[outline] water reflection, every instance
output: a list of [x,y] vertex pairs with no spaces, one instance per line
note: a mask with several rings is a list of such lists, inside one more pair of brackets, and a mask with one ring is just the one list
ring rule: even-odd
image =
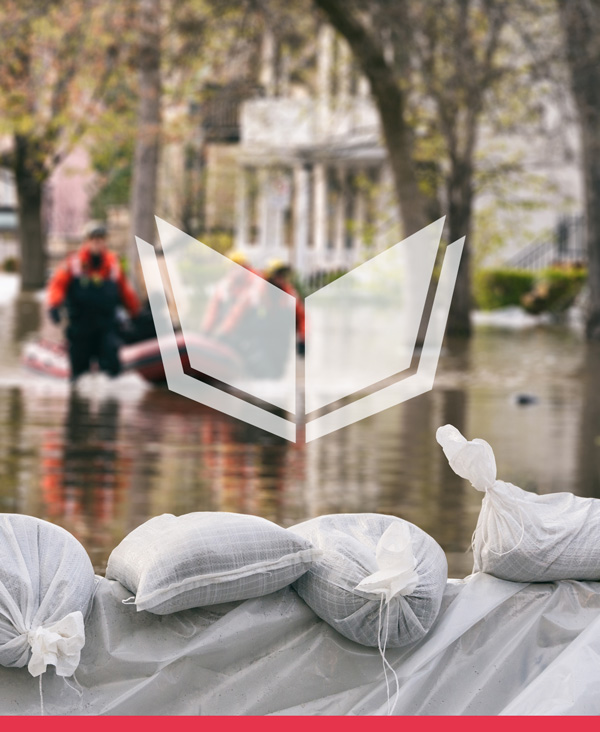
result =
[[27,336],[38,331],[40,329],[42,314],[42,309],[36,296],[30,293],[19,293],[14,303],[14,319],[13,338],[16,343],[20,342]]
[[43,517],[64,527],[76,536],[88,548],[94,566],[102,567],[115,539],[115,530],[120,522],[120,509],[126,489],[126,481],[130,466],[125,451],[118,445],[119,403],[113,399],[103,400],[98,404],[72,390],[69,395],[63,431],[43,429],[41,446],[40,509]]
[[[0,511],[30,513],[63,525],[86,545],[97,571],[103,571],[109,552],[129,531],[154,514],[217,510],[259,514],[286,527],[320,513],[372,511],[404,516],[437,538],[448,554],[451,575],[462,576],[471,570],[469,547],[482,496],[452,472],[434,438],[438,425],[450,422],[470,437],[480,436],[494,444],[500,477],[542,493],[563,490],[600,497],[600,348],[586,346],[573,331],[549,327],[519,331],[479,328],[471,342],[447,341],[434,391],[306,445],[292,444],[164,390],[120,380],[101,389],[71,390],[66,386],[32,378],[16,368],[13,354],[0,360]],[[19,305],[0,307],[0,325],[21,340],[34,321],[19,315]],[[520,407],[514,395],[521,393],[535,394],[535,403]]]
[[0,401],[0,417],[3,429],[0,435],[0,485],[2,486],[0,494],[0,511],[7,513],[16,513],[20,512],[21,473],[23,465],[24,442],[23,437],[24,410],[22,393],[19,388],[13,387],[5,390]]
[[581,378],[584,396],[581,412],[581,419],[578,440],[578,469],[576,492],[582,495],[589,495],[600,499],[600,343],[587,344],[583,358]]

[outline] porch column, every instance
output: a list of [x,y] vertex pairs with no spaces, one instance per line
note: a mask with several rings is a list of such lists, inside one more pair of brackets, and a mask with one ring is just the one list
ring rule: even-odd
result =
[[319,269],[323,267],[326,244],[327,226],[327,202],[326,198],[327,190],[327,184],[326,169],[324,163],[316,163],[314,166],[314,199],[313,203],[314,219],[314,230],[313,235],[315,260],[314,264],[315,268]]
[[292,261],[297,272],[301,276],[305,275],[307,266],[307,252],[309,232],[309,206],[310,208],[308,179],[309,173],[305,166],[301,164],[297,164],[294,168],[294,194],[295,198],[294,203],[295,216],[294,225],[294,249]]
[[259,252],[260,256],[264,256],[267,251],[269,233],[269,205],[268,200],[269,170],[263,167],[258,170],[257,178],[258,180],[258,224],[259,228],[258,237]]
[[345,217],[346,191],[345,168],[338,165],[335,171],[338,191],[335,207],[334,216],[335,220],[334,225],[334,245],[333,260],[334,266],[339,267],[344,266],[345,259],[344,255],[345,233]]
[[243,251],[248,244],[248,212],[247,189],[247,184],[248,168],[243,165],[238,168],[237,183],[236,208],[236,229],[235,248]]
[[[364,187],[356,186],[355,198],[354,223],[354,263],[362,262],[365,254],[364,243],[365,217],[365,194]],[[355,173],[356,178],[364,175],[363,171],[357,170]]]

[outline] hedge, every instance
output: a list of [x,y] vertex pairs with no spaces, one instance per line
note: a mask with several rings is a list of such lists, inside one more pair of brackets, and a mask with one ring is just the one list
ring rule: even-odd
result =
[[480,270],[475,274],[474,283],[474,296],[477,307],[483,310],[491,310],[511,306],[521,306],[521,298],[532,290],[535,280],[535,274],[529,271],[515,269],[499,268]]
[[475,274],[474,295],[477,307],[483,310],[491,310],[511,306],[522,306],[527,311],[534,314],[545,312],[562,312],[572,305],[586,281],[587,270],[578,264],[556,265],[536,273],[524,270],[502,268],[481,270]]
[[585,283],[587,275],[587,270],[580,266],[564,266],[549,268],[540,272],[532,291],[524,295],[521,302],[526,311],[535,314],[543,312],[549,312],[558,313],[563,312],[571,306]]

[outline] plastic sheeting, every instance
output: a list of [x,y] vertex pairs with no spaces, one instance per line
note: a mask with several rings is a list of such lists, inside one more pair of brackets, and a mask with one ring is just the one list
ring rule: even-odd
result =
[[[181,612],[168,616],[154,616],[121,603],[130,594],[117,583],[99,578],[94,604],[86,626],[86,642],[76,680],[59,678],[51,670],[43,676],[44,708],[48,714],[184,714],[188,715],[341,714],[366,715],[387,713],[387,693],[379,651],[350,642],[319,619],[291,588],[245,602]],[[431,632],[413,648],[388,650],[386,656],[398,675],[400,687],[394,714],[600,714],[600,583],[567,581],[542,584],[518,584],[479,574],[465,580],[449,580],[441,611]],[[40,714],[39,679],[33,679],[26,669],[0,668],[0,711],[4,714]]]

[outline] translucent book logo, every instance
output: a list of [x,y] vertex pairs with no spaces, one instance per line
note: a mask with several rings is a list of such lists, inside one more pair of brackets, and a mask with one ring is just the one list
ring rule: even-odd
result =
[[446,247],[432,304],[428,302],[444,219],[439,220],[362,264],[306,298],[306,350],[304,380],[297,378],[295,297],[265,280],[248,266],[231,260],[161,219],[156,218],[163,255],[142,239],[136,240],[167,381],[170,390],[291,441],[311,441],[432,389],[464,244],[464,237]]

